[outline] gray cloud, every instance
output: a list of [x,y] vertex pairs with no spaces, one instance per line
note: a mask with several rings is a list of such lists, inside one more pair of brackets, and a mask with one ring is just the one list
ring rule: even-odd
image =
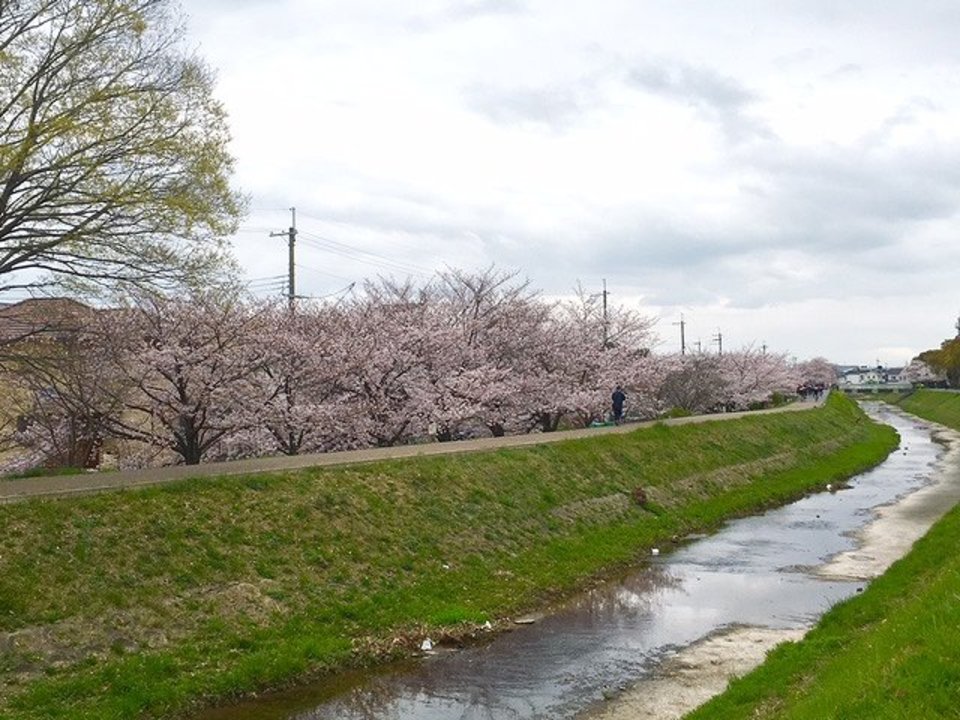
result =
[[628,75],[630,82],[637,87],[653,93],[676,99],[687,101],[694,105],[712,107],[720,111],[739,111],[756,99],[754,95],[730,78],[722,76],[710,70],[677,63],[651,64],[633,68]]
[[[895,2],[792,0],[774,8],[758,2],[645,4],[605,0],[590,5],[521,0],[433,0],[420,4],[338,0],[331,3],[183,0],[203,32],[199,47],[223,75],[222,94],[237,128],[238,180],[258,188],[255,205],[298,206],[303,230],[420,267],[497,265],[520,269],[546,292],[567,293],[578,278],[596,289],[604,277],[620,296],[642,296],[665,307],[713,306],[730,337],[749,318],[767,316],[785,344],[821,345],[829,317],[809,319],[810,337],[798,340],[794,317],[775,309],[783,303],[833,309],[843,322],[901,335],[889,345],[917,345],[918,325],[955,302],[960,246],[955,240],[960,212],[960,141],[955,70],[960,64],[960,5],[954,0]],[[266,240],[266,229],[283,230],[289,215],[281,209],[240,236],[256,273],[286,272],[283,242]],[[305,243],[303,264],[355,279],[379,269]],[[846,329],[832,341],[846,358],[873,358],[870,340],[853,347]],[[657,139],[644,135],[643,123],[651,111],[674,117],[684,111],[675,127],[656,117]],[[477,132],[477,116],[492,121]],[[889,329],[891,313],[904,322]],[[272,153],[256,151],[277,141]]]
[[589,88],[581,82],[568,85],[558,85],[536,88],[515,88],[505,89],[483,84],[474,84],[464,89],[463,93],[468,107],[499,124],[510,125],[521,123],[534,123],[556,130],[561,130],[573,124],[586,112],[597,105],[597,99]]
[[509,15],[525,13],[527,9],[527,3],[522,0],[462,0],[450,4],[445,13],[447,17],[457,20],[466,20],[491,15]]
[[863,75],[863,69],[859,64],[851,63],[847,63],[837,68],[824,76],[827,80],[844,79],[855,79]]
[[881,246],[902,240],[916,224],[946,218],[960,211],[960,147],[944,147],[928,151],[907,148],[896,151],[870,145],[842,148],[835,147],[814,154],[784,148],[780,153],[766,152],[751,163],[766,178],[771,196],[758,211],[769,223],[778,222],[783,239],[811,250],[838,252]]
[[526,13],[528,9],[526,0],[456,0],[448,3],[440,9],[432,12],[420,12],[404,21],[403,26],[412,32],[421,33],[442,31],[448,26],[489,17],[522,15]]
[[756,138],[770,139],[774,136],[763,123],[749,116],[748,110],[759,98],[736,80],[709,69],[674,61],[660,61],[636,65],[627,72],[626,79],[628,85],[638,90],[688,105],[697,109],[703,118],[719,125],[727,138],[736,143]]

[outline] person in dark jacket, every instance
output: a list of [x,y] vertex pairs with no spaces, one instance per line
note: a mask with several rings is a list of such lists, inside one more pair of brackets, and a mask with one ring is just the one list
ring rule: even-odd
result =
[[623,417],[623,409],[626,396],[621,386],[617,386],[612,395],[612,405],[614,422],[618,425],[621,424]]

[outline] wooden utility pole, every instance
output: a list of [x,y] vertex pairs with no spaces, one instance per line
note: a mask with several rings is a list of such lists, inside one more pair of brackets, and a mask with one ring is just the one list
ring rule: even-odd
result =
[[714,335],[712,339],[713,343],[718,344],[718,354],[722,356],[722,343],[723,337],[721,332],[719,328],[718,329],[716,335]]
[[608,346],[608,294],[606,280],[603,278],[602,304],[603,314],[603,347],[605,350]]
[[680,329],[681,349],[681,355],[685,355],[685,321],[683,313],[681,313],[681,318],[679,322],[671,323],[675,326],[679,325]]
[[286,232],[270,233],[271,237],[288,236],[288,301],[290,309],[293,309],[296,296],[295,291],[295,244],[297,232],[296,227],[296,208],[290,208],[291,214],[291,224]]

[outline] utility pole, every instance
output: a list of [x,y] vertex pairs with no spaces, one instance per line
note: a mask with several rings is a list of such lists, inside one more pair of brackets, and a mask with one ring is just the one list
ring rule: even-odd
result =
[[679,325],[680,329],[681,349],[681,356],[685,355],[685,321],[683,313],[681,313],[681,318],[679,322],[671,323],[675,326]]
[[[297,232],[296,227],[296,208],[291,206],[291,224],[286,233],[282,232],[270,233],[271,238],[286,235],[288,239],[288,310],[292,317],[295,310],[295,244]],[[299,448],[294,431],[290,429],[287,434],[287,445],[286,452],[292,455],[298,454]],[[289,409],[294,406],[294,398],[289,375],[284,380],[284,387],[287,405]]]
[[712,338],[712,342],[718,345],[718,354],[722,357],[722,341],[723,335],[718,327],[717,333]]
[[291,214],[291,225],[286,232],[270,233],[271,237],[288,236],[288,301],[290,310],[293,310],[296,296],[295,291],[295,244],[297,232],[296,227],[296,208],[290,208]]
[[603,278],[602,304],[603,318],[603,347],[605,350],[608,346],[608,294],[606,282]]

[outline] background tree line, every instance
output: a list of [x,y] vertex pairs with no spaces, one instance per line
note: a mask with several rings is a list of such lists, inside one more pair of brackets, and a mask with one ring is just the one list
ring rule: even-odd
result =
[[230,290],[217,289],[174,296],[140,292],[119,307],[81,312],[72,325],[25,339],[5,363],[11,441],[23,448],[13,464],[78,464],[92,444],[102,441],[127,466],[315,452],[477,436],[549,431],[607,420],[613,387],[626,387],[629,415],[650,419],[671,408],[691,412],[744,409],[793,392],[801,382],[832,382],[832,369],[822,360],[798,366],[782,355],[746,349],[718,356],[657,354],[652,319],[622,307],[602,308],[598,299],[582,292],[565,302],[547,302],[516,276],[491,269],[478,274],[449,269],[423,285],[381,279],[339,302],[287,304],[258,302]]
[[944,381],[949,388],[960,388],[960,319],[957,320],[957,335],[953,338],[944,340],[939,348],[926,350],[918,355],[911,364],[912,367],[918,367],[925,377],[920,379],[933,384]]

